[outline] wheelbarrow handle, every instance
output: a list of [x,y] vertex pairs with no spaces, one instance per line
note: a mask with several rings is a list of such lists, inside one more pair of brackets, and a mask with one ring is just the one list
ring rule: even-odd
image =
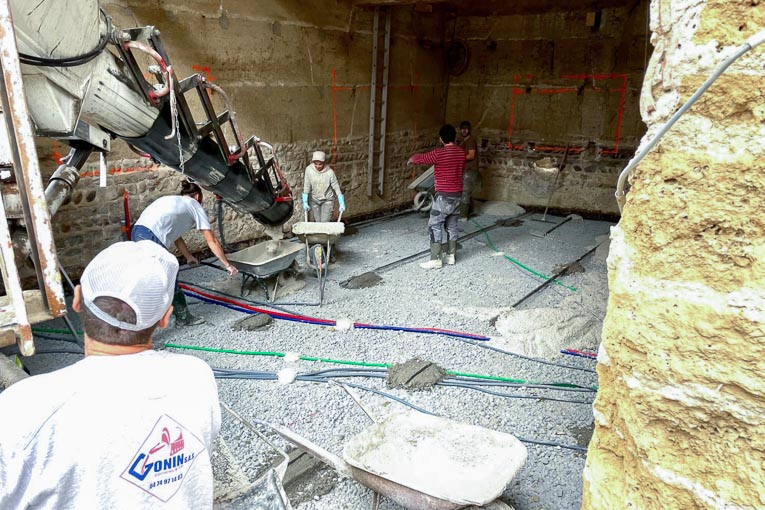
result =
[[226,269],[216,264],[208,262],[203,261],[199,261],[199,264],[202,265],[210,267],[223,271],[227,271]]
[[319,460],[323,462],[343,475],[350,476],[350,469],[343,459],[319,446],[289,429],[285,427],[267,422],[259,419],[252,419],[251,423],[265,427],[276,433],[285,440],[301,448]]
[[278,466],[276,470],[280,480],[283,482],[290,459],[287,453],[276,445],[253,425],[225,403],[221,401],[220,403],[221,407],[254,433],[262,440],[267,443],[270,447],[283,457],[284,461]]

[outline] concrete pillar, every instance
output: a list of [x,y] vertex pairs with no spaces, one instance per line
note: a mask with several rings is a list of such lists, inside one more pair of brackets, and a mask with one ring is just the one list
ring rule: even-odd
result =
[[[613,231],[609,264],[610,297],[598,367],[600,390],[595,405],[595,429],[584,474],[583,509],[630,509],[765,508],[765,227],[765,53],[760,46],[731,67],[669,133],[634,173],[623,218]],[[645,79],[641,101],[642,116],[648,126],[644,144],[710,74],[713,68],[749,37],[765,27],[765,7],[757,0],[653,0],[650,11],[654,50]]]

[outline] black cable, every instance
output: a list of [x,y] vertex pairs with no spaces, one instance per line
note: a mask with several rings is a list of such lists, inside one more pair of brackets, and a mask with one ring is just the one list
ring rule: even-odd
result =
[[521,383],[512,383],[504,381],[489,380],[473,378],[466,378],[462,376],[455,376],[457,377],[446,379],[480,386],[494,386],[518,388],[545,389],[568,392],[593,393],[597,391],[595,388],[559,386],[555,385],[547,384]]
[[[347,386],[374,393],[393,400],[422,413],[438,417],[439,415],[418,406],[408,401],[377,389],[351,383],[344,382],[343,384]],[[233,373],[235,370],[227,370],[225,375],[219,374],[217,369],[213,369],[216,378],[223,379],[242,379],[265,380],[274,380],[277,378],[276,374],[262,373],[254,373],[252,377],[244,371],[238,374]],[[526,438],[512,434],[520,441],[526,443],[567,449],[586,452],[588,449],[577,445],[568,445],[561,443],[535,440]],[[328,383],[327,378],[309,376],[305,375],[297,375],[296,380],[302,381]]]
[[36,337],[48,340],[58,341],[70,343],[81,346],[79,339],[73,340],[68,335],[65,337],[59,337],[43,334],[37,332],[33,332],[33,336]]
[[542,396],[520,395],[516,395],[498,392],[476,386],[468,385],[470,384],[446,381],[436,383],[441,386],[465,388],[466,389],[471,389],[495,396],[507,398],[526,399],[545,401],[551,401],[568,403],[592,405],[592,401],[585,401],[564,399]]
[[232,252],[236,250],[232,246],[227,244],[225,240],[223,226],[223,206],[224,202],[222,198],[217,198],[217,221],[219,233],[220,241],[221,245],[226,252]]
[[537,362],[543,364],[590,373],[596,374],[596,370],[576,366],[552,362],[538,358],[527,356],[521,354],[503,350],[486,344],[482,342],[478,342],[467,339],[457,337],[457,339],[466,343],[491,350],[523,359]]
[[85,352],[68,349],[40,349],[35,351],[34,355],[43,354],[71,354],[84,356]]
[[178,280],[179,282],[192,287],[196,287],[206,291],[218,294],[222,296],[253,305],[272,308],[275,310],[294,315],[302,316],[302,313],[301,313],[284,308],[278,305],[284,304],[296,306],[319,306],[319,303],[305,303],[297,302],[273,303],[251,300],[243,297],[239,297],[195,283],[190,282],[188,281]]
[[111,19],[103,8],[99,7],[99,11],[104,17],[106,24],[106,28],[105,33],[101,35],[98,45],[92,50],[84,54],[72,57],[56,58],[41,57],[36,55],[31,55],[19,52],[19,59],[21,63],[34,66],[51,67],[72,67],[82,65],[92,60],[104,51],[109,41],[109,37],[112,30],[112,26]]

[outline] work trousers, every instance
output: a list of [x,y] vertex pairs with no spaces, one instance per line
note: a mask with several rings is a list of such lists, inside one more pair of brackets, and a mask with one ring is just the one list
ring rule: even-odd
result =
[[461,201],[462,204],[470,204],[472,194],[477,186],[480,176],[479,172],[474,170],[464,171],[463,178],[463,189]]
[[334,207],[334,199],[335,198],[321,201],[310,200],[311,208],[314,222],[331,222],[333,217]]
[[431,243],[443,244],[450,240],[456,240],[458,237],[458,230],[459,208],[461,200],[460,197],[446,197],[436,193],[430,213],[428,224],[428,229],[430,236]]

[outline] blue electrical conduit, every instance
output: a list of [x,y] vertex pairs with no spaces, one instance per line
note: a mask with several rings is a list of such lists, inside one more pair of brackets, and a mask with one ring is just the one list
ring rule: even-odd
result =
[[[408,328],[392,326],[381,326],[365,325],[362,327],[356,326],[357,329],[372,329],[393,330],[411,332],[421,332],[429,334],[442,334],[456,338],[461,341],[500,353],[543,364],[595,374],[596,370],[565,364],[552,362],[538,358],[531,357],[497,348],[487,344],[476,342],[477,339],[482,342],[492,340],[488,337],[478,337],[477,335],[440,332],[427,330],[422,330],[415,328]],[[261,313],[242,307],[219,301],[196,293],[190,290],[184,290],[184,294],[204,302],[217,305],[247,314]],[[276,317],[281,319],[317,325],[334,325],[334,321],[330,321],[322,319],[313,319],[296,315],[293,317]],[[219,291],[211,291],[227,297],[234,297]],[[262,313],[268,313],[265,309]]]
[[[236,302],[236,298],[230,297],[221,292],[217,294],[222,294],[229,299],[217,299],[213,296],[201,292],[188,285],[184,285],[183,291],[187,295],[212,304],[216,304],[247,313],[265,313],[275,318],[318,325],[335,326],[337,321],[326,319],[322,319],[291,314],[277,313],[268,310],[258,309]],[[476,341],[489,341],[491,337],[469,333],[433,328],[420,328],[399,326],[367,324],[363,323],[353,323],[355,329],[385,330],[428,334],[441,335],[458,338],[464,338]]]

